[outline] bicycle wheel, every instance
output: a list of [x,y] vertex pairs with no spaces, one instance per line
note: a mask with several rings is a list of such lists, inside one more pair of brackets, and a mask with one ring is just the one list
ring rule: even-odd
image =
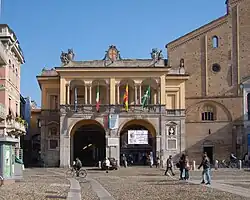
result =
[[65,174],[66,174],[66,177],[74,177],[75,175],[75,174],[74,170],[70,169],[68,169]]
[[79,177],[84,178],[87,176],[87,171],[84,169],[80,169],[79,172]]
[[4,177],[0,176],[0,188],[3,184],[3,178]]

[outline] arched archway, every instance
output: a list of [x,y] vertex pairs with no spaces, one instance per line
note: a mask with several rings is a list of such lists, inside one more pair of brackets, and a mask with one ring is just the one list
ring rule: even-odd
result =
[[[154,159],[156,156],[156,131],[154,127],[151,123],[146,120],[138,119],[134,119],[136,120],[131,120],[126,123],[125,124],[122,128],[120,132],[120,153],[122,157],[123,153],[126,157],[128,161],[128,163],[131,163],[131,159],[133,161],[133,165],[146,165],[147,154],[148,155],[152,155]],[[131,138],[131,134],[136,135],[140,134],[141,140],[130,140]],[[136,136],[134,137],[137,138]]]
[[100,161],[104,159],[106,155],[106,143],[105,130],[103,126],[98,122],[94,120],[81,120],[75,124],[70,133],[71,137],[71,159],[74,160],[78,157],[82,162],[84,166],[93,166],[97,165],[98,161]]

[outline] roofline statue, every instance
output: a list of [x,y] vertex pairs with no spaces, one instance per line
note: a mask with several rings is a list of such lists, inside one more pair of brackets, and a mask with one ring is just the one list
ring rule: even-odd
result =
[[69,62],[74,60],[75,53],[74,55],[73,49],[68,49],[68,52],[63,52],[62,50],[60,58],[61,59],[61,63],[64,65],[68,64]]
[[163,59],[164,58],[162,52],[162,50],[158,50],[157,48],[153,48],[151,53],[149,54],[151,54],[151,58],[156,62],[158,62],[158,61]]

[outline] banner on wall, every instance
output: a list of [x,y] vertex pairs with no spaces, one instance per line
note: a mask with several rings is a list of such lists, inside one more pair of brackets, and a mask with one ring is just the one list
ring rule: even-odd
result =
[[128,130],[128,144],[148,144],[148,130]]
[[109,123],[109,129],[113,129],[111,130],[115,129],[118,129],[119,123],[119,115],[117,114],[110,114],[109,117],[109,121],[108,119]]

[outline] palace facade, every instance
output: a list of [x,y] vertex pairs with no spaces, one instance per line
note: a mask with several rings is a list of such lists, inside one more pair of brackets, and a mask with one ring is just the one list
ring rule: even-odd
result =
[[[69,166],[76,157],[80,157],[84,164],[94,165],[106,157],[113,157],[119,161],[121,154],[131,155],[139,163],[142,156],[151,152],[153,153],[154,157],[158,156],[163,161],[167,159],[168,155],[177,155],[185,150],[185,82],[189,77],[185,72],[184,67],[180,66],[177,70],[173,70],[167,65],[167,61],[162,57],[161,52],[153,49],[151,59],[122,59],[118,51],[115,46],[110,46],[103,60],[81,61],[73,61],[74,54],[72,50],[61,54],[62,66],[48,70],[44,69],[39,77],[37,77],[42,93],[41,122],[41,156],[47,166]],[[148,130],[148,144],[140,145],[132,144],[128,144],[128,130]],[[124,104],[124,95],[126,95],[128,106],[128,110]],[[145,97],[148,93],[148,98],[145,104]]]
[[[211,160],[220,159],[227,159],[232,151],[240,158],[249,151],[250,142],[248,138],[250,127],[249,119],[250,101],[250,86],[249,82],[250,70],[249,48],[250,44],[250,0],[227,0],[225,15],[167,44],[168,60],[163,60],[158,51],[152,51],[152,59],[121,59],[118,49],[111,46],[103,60],[81,61],[73,61],[73,52],[63,53],[61,57],[63,65],[50,70],[44,69],[41,75],[37,77],[42,91],[41,138],[41,146],[42,156],[47,164],[53,166],[58,165],[67,167],[77,155],[92,155],[93,160],[97,160],[104,156],[114,157],[119,160],[120,154],[125,153],[141,152],[140,145],[128,145],[126,139],[128,130],[149,130],[149,145],[142,148],[148,152],[154,152],[154,156],[159,156],[163,163],[169,154],[177,155],[185,151],[191,160],[199,161],[203,151],[207,152]],[[146,93],[150,86],[150,103],[143,108],[142,98]],[[123,99],[125,90],[128,84],[128,94],[129,109],[125,110]],[[101,131],[104,136],[94,146],[92,137],[96,138]],[[87,142],[83,142],[78,134],[86,132]],[[98,113],[95,109],[98,99],[99,108]],[[78,142],[86,145],[81,149]]]
[[[226,3],[225,15],[167,44],[166,46],[168,53],[168,63],[173,69],[178,68],[180,58],[185,59],[185,70],[190,75],[190,79],[186,83],[186,151],[191,159],[195,159],[200,156],[200,151],[207,151],[211,159],[228,159],[231,152],[235,153],[241,159],[244,154],[248,152],[248,147],[247,136],[250,129],[248,121],[250,118],[247,117],[250,109],[249,98],[249,84],[246,79],[250,74],[250,0],[227,0]],[[245,89],[243,95],[243,84]]]

